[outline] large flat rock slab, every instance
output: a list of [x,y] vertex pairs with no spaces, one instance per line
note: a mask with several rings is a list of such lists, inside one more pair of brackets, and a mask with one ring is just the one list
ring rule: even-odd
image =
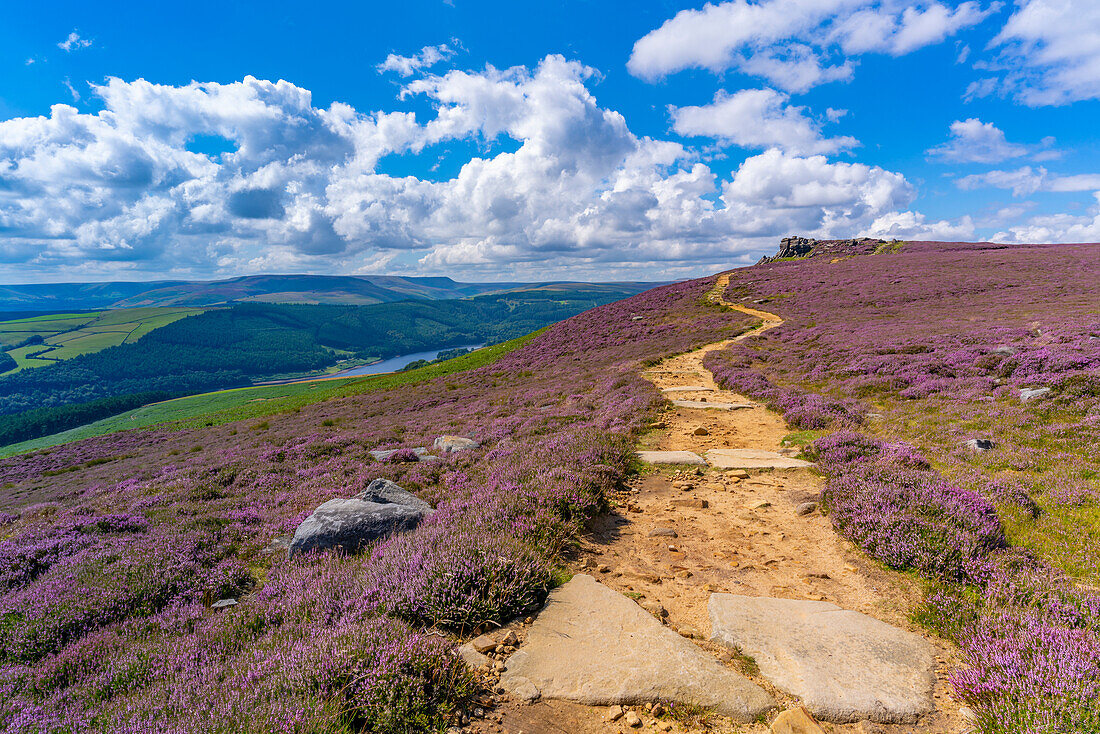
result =
[[749,721],[776,706],[773,698],[760,687],[724,666],[697,646],[666,627],[630,599],[584,575],[579,575],[550,593],[547,603],[530,628],[524,646],[508,659],[500,684],[508,690],[529,697],[534,687],[542,697],[564,699],[591,705],[636,704],[660,700],[698,703],[741,721]]
[[702,409],[729,410],[750,409],[758,406],[754,404],[746,403],[710,402],[706,401],[680,400],[671,400],[672,404],[677,407],[683,408]]
[[782,469],[791,468],[806,468],[814,466],[811,462],[790,457],[775,452],[753,449],[712,449],[706,452],[706,459],[708,463],[717,468],[734,469],[749,469],[772,468]]
[[652,464],[673,464],[706,465],[706,461],[702,457],[695,453],[690,451],[646,451],[637,451],[636,454],[641,461]]
[[910,723],[933,710],[934,650],[924,638],[854,611],[846,610],[827,602],[749,597],[727,594],[713,594],[708,602],[714,641],[736,647],[756,661],[762,675],[778,688],[801,698],[806,708],[818,719],[839,723],[869,719],[881,723]]
[[714,388],[698,385],[687,385],[685,386],[677,386],[667,387],[660,389],[664,393],[693,392],[713,392]]

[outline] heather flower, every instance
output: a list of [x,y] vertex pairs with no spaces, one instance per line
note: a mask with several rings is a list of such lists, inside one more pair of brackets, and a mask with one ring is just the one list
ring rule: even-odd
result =
[[518,541],[492,533],[488,527],[457,527],[434,524],[426,526],[413,533],[395,537],[375,550],[369,562],[371,585],[366,594],[369,603],[389,613],[428,626],[443,626],[461,630],[478,629],[489,625],[497,626],[514,617],[523,615],[538,608],[550,588],[552,575],[549,567],[538,555]]

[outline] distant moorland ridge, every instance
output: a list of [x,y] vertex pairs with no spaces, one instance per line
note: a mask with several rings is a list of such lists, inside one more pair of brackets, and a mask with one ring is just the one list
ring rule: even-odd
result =
[[[413,277],[382,275],[347,276],[290,274],[286,275],[252,275],[212,281],[180,281],[72,283],[0,285],[0,312],[41,312],[158,306],[206,306],[245,301],[284,303],[367,305],[411,299],[456,299],[515,290],[537,290],[571,287],[577,284],[558,282],[526,283],[462,283],[447,277]],[[610,284],[585,284],[597,286]]]

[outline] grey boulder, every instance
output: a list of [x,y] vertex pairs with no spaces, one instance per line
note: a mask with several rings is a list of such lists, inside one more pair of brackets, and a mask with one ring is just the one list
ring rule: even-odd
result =
[[[405,451],[404,447],[397,449],[380,449],[372,450],[368,453],[377,461],[384,461],[400,451]],[[418,460],[428,453],[426,447],[416,447],[411,449],[417,455]]]
[[1027,402],[1033,399],[1048,395],[1051,391],[1051,387],[1040,387],[1038,388],[1024,388],[1020,389],[1019,396],[1021,402]]
[[419,510],[428,515],[433,511],[430,505],[390,480],[380,478],[374,480],[360,493],[354,498],[379,504],[396,504]]
[[444,435],[435,439],[432,448],[442,454],[456,453],[462,451],[474,449],[480,447],[480,443],[473,439],[465,437],[448,435]]
[[995,445],[993,441],[989,439],[984,439],[977,438],[973,439],[969,439],[964,444],[973,451],[981,453],[989,451],[993,449]]
[[433,513],[430,506],[391,481],[379,479],[374,481],[355,498],[330,500],[321,505],[297,528],[291,541],[288,552],[291,557],[305,552],[334,549],[347,553],[356,553],[372,542],[398,532],[413,530],[423,518]]
[[933,710],[934,654],[932,646],[921,636],[891,626],[872,617],[825,602],[712,594],[708,604],[714,641],[735,647],[755,660],[761,674],[778,688],[801,698],[806,708],[819,719],[841,724],[867,719],[882,723],[911,723]]

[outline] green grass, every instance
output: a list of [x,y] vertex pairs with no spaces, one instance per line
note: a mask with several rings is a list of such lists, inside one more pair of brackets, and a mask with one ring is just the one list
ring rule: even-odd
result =
[[783,437],[780,443],[784,446],[793,446],[804,447],[826,434],[826,431],[820,430],[802,430],[790,433]]
[[1008,539],[1014,545],[1029,548],[1059,567],[1072,577],[1092,583],[1097,583],[1096,569],[1100,568],[1100,507],[1090,505],[1082,506],[1062,505],[1039,496],[1038,500],[1042,510],[1038,518],[1033,518],[1015,508],[1001,508],[1000,512]]
[[152,404],[64,432],[0,448],[0,458],[125,430],[169,424],[178,429],[195,428],[266,417],[299,409],[306,405],[328,399],[418,384],[437,378],[481,367],[526,344],[545,330],[540,330],[528,335],[479,350],[448,361],[405,372],[360,377],[330,378],[290,384],[240,388],[196,395]]
[[[205,309],[193,308],[142,307],[138,308],[113,310],[83,314],[59,314],[0,322],[0,348],[5,348],[18,364],[17,368],[4,374],[10,374],[19,370],[45,366],[61,360],[99,351],[112,346],[135,341],[151,331],[185,317],[200,313]],[[44,343],[11,349],[6,349],[36,335],[41,336]],[[32,358],[27,355],[43,352],[40,358]]]

